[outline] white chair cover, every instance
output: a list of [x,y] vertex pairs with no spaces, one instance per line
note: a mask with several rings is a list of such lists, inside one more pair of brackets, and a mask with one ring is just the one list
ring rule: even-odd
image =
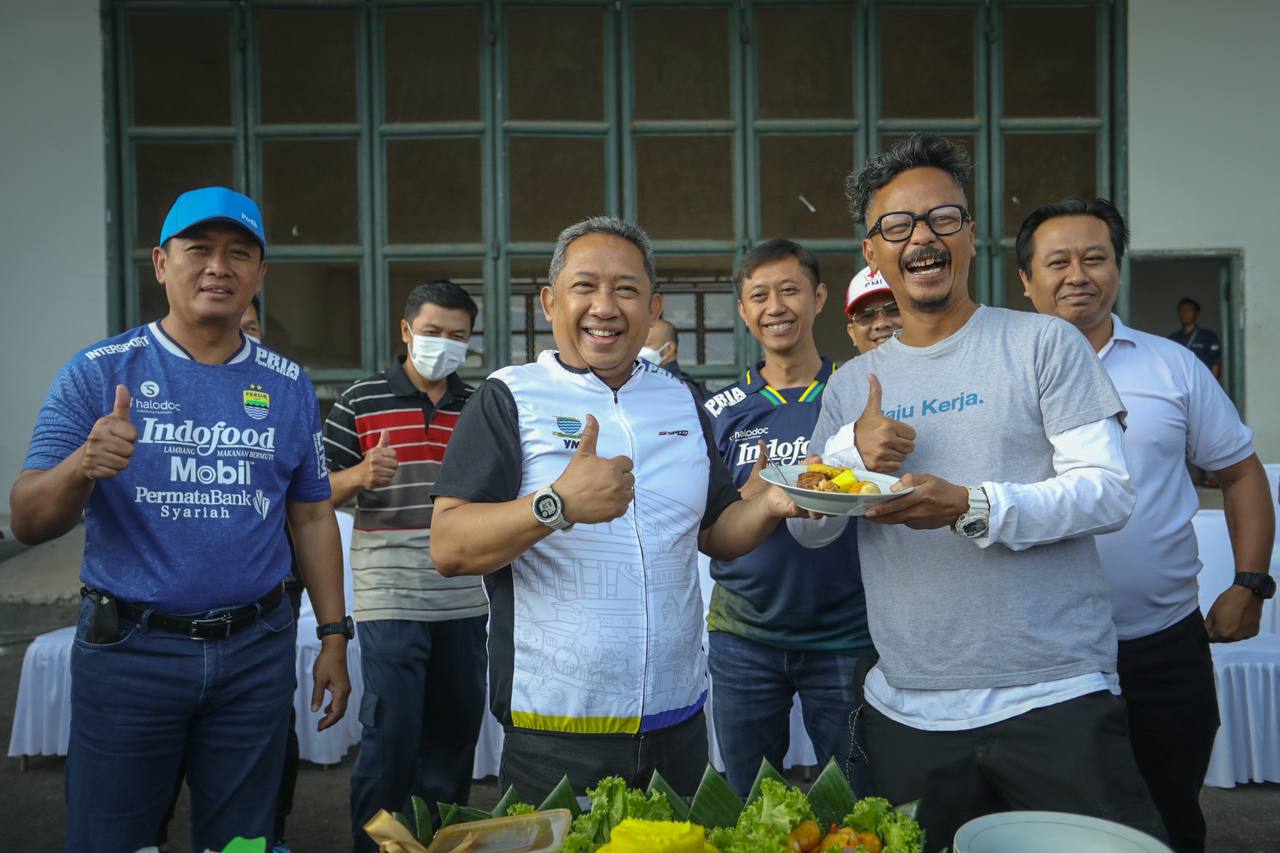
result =
[[36,755],[65,755],[69,740],[70,718],[70,653],[74,639],[75,627],[71,626],[38,636],[27,649],[23,661],[8,754],[12,757]]

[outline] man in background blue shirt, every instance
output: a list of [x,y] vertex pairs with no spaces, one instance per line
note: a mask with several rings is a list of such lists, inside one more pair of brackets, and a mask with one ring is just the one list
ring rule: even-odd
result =
[[[852,713],[860,703],[860,680],[873,655],[859,566],[855,524],[831,544],[815,550],[804,549],[781,524],[759,547],[737,560],[711,562],[714,585],[708,617],[709,653],[715,731],[730,783],[741,796],[747,794],[764,757],[780,768],[789,745],[790,715],[794,696],[799,693],[806,728],[819,764],[825,764],[849,730]],[[814,254],[792,241],[777,239],[761,243],[744,255],[735,275],[739,314],[766,356],[732,385],[709,397],[704,407],[713,420],[715,441],[745,499],[768,486],[757,476],[769,459],[783,465],[804,462],[832,363],[818,353],[812,326],[827,297]],[[863,795],[868,793],[857,763],[859,749],[846,738],[837,759]]]
[[248,197],[216,186],[182,194],[171,208],[152,257],[157,280],[165,290],[170,312],[162,319],[93,345],[74,356],[57,376],[36,422],[26,461],[11,493],[12,530],[26,544],[51,540],[85,520],[84,587],[72,657],[72,719],[66,771],[67,850],[122,853],[150,846],[164,817],[184,758],[192,805],[192,849],[222,849],[234,836],[268,836],[272,829],[294,682],[292,612],[281,591],[292,560],[284,529],[286,518],[324,637],[314,673],[312,707],[318,711],[327,688],[333,699],[318,727],[326,728],[342,718],[350,688],[345,662],[350,620],[343,620],[341,540],[332,508],[315,392],[298,365],[243,336],[239,322],[264,277],[266,241],[258,208]]
[[1180,328],[1170,333],[1167,337],[1192,351],[1209,369],[1215,378],[1221,379],[1221,365],[1222,349],[1219,336],[1211,330],[1200,327],[1197,321],[1202,308],[1196,300],[1184,297],[1177,305]]

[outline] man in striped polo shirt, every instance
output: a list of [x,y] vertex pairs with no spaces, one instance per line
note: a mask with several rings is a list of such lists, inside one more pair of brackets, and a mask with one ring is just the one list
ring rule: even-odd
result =
[[408,353],[383,371],[354,384],[336,402],[323,428],[335,506],[355,498],[357,510],[351,557],[363,668],[362,741],[352,775],[351,810],[355,851],[376,849],[361,826],[380,809],[404,811],[411,793],[429,802],[467,802],[476,741],[485,705],[487,601],[479,577],[443,578],[434,569],[428,551],[432,511],[431,492],[458,415],[472,391],[455,373],[464,360],[477,312],[476,302],[457,284],[441,280],[418,286],[408,295],[400,330]]

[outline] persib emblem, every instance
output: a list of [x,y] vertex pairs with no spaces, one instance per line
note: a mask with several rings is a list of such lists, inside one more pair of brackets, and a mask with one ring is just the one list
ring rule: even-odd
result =
[[243,393],[243,409],[248,416],[255,420],[263,420],[268,416],[270,405],[270,395],[263,391],[261,385],[250,385]]
[[557,416],[555,420],[557,429],[553,434],[560,437],[571,438],[579,437],[582,427],[582,421],[578,418],[561,416]]

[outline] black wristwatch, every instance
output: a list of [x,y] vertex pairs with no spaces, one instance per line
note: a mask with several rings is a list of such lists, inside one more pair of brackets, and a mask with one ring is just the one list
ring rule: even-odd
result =
[[1235,575],[1234,584],[1247,588],[1258,598],[1262,600],[1271,599],[1275,594],[1277,586],[1275,579],[1265,572],[1240,572]]
[[353,639],[355,635],[354,623],[351,616],[347,615],[340,621],[332,622],[317,626],[316,631],[317,638],[322,640],[326,636],[340,634],[349,640]]

